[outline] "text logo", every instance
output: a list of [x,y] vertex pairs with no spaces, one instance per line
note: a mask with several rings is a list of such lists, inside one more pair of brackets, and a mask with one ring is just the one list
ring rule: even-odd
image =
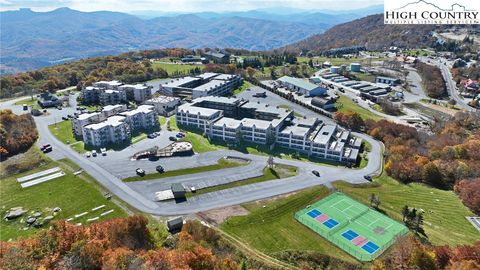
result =
[[480,0],[384,0],[384,23],[387,24],[480,24]]

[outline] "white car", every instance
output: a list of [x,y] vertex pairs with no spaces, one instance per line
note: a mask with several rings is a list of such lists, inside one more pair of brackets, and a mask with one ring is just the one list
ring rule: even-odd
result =
[[92,150],[92,156],[95,157],[97,156],[97,151],[96,150]]
[[91,152],[89,151],[87,153],[86,151],[86,156],[88,159],[91,155]]
[[106,156],[107,155],[107,151],[106,148],[102,148],[101,147],[100,152],[102,155],[102,156]]

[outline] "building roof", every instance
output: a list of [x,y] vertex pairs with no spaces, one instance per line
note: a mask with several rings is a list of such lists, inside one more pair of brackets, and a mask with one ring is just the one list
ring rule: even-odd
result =
[[173,183],[172,182],[171,187],[172,192],[176,193],[177,192],[185,192],[185,190],[184,186],[180,183]]
[[113,80],[111,81],[99,81],[94,83],[94,85],[102,85],[100,84],[106,85],[104,84],[108,85],[113,86],[119,86],[123,84],[119,81],[117,80]]
[[179,105],[178,112],[187,112],[190,114],[199,114],[205,116],[211,116],[219,112],[220,112],[220,110],[207,108],[192,106],[192,104],[184,104],[180,106]]
[[84,120],[88,119],[92,117],[98,116],[101,113],[96,112],[92,112],[90,113],[83,113],[78,115],[76,119],[80,120]]
[[218,76],[220,74],[211,72],[207,72],[196,76],[194,77],[199,78],[200,78],[204,80],[208,80]]
[[151,87],[148,86],[143,84],[137,83],[139,84],[127,84],[120,86],[121,89],[125,88],[142,89],[147,89]]
[[146,101],[146,103],[167,103],[175,101],[180,101],[180,98],[168,96],[159,96],[154,98],[153,98]]
[[198,78],[188,76],[186,77],[178,78],[167,81],[161,84],[162,86],[167,87],[181,87],[191,82],[201,80]]
[[392,81],[396,81],[400,79],[389,77],[382,76],[378,76],[375,78],[380,79]]
[[117,105],[107,105],[102,108],[102,112],[104,112],[122,108],[126,107],[125,106],[120,104],[115,104]]
[[218,80],[214,79],[206,83],[201,85],[194,88],[192,89],[195,91],[207,91],[212,90],[217,87],[219,87],[225,84],[226,84],[226,82],[222,80]]
[[225,126],[226,128],[237,129],[240,125],[241,121],[233,118],[223,117],[221,118],[212,125],[215,126],[220,127]]
[[104,121],[97,123],[87,125],[83,128],[87,129],[91,129],[96,130],[104,128],[108,126],[110,126],[115,127],[123,124],[126,117],[118,115],[114,115],[109,117]]
[[219,103],[228,104],[232,105],[239,104],[240,100],[240,99],[232,97],[214,96],[203,96],[205,97],[200,97],[193,100],[193,104],[198,104],[205,101],[206,102],[210,102]]
[[280,78],[279,77],[278,81],[285,82],[294,85],[298,87],[309,91],[318,88],[318,86],[316,85],[301,79],[287,76],[284,76]]
[[128,111],[122,112],[121,114],[125,116],[132,116],[141,113],[149,113],[154,111],[154,107],[150,105],[141,105],[136,108],[136,109]]
[[221,74],[217,76],[214,78],[217,80],[230,80],[235,77],[235,75],[229,74]]
[[336,129],[336,125],[323,125],[313,140],[315,143],[324,144],[326,145],[330,140],[333,135],[333,134]]
[[272,123],[273,126],[273,121],[269,121],[256,119],[248,118],[244,118],[241,120],[242,126],[247,127],[251,127],[255,126],[257,128],[261,129],[265,129],[269,128]]
[[310,128],[300,126],[296,125],[292,125],[294,126],[288,126],[283,129],[280,133],[285,134],[292,134],[292,135],[304,137],[305,136],[309,134]]

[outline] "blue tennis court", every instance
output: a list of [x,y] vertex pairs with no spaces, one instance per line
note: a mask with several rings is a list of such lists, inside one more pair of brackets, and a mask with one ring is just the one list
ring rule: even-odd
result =
[[326,221],[322,224],[324,225],[330,229],[336,226],[337,224],[338,226],[338,222],[332,219],[330,219]]
[[358,234],[351,230],[349,230],[345,232],[341,235],[345,238],[350,241],[358,236]]
[[316,209],[313,210],[308,212],[307,215],[313,218],[315,218],[323,213],[321,213],[321,212]]
[[368,242],[364,245],[362,246],[362,250],[363,249],[369,253],[372,254],[377,250],[380,248],[375,244],[372,242],[370,241]]

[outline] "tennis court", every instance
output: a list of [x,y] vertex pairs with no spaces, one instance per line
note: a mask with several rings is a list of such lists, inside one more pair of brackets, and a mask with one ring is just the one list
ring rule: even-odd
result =
[[408,230],[404,225],[374,210],[342,193],[336,192],[308,207],[296,213],[295,218],[300,222],[341,248],[356,258],[362,261],[371,261],[393,244],[397,236],[406,234]]

